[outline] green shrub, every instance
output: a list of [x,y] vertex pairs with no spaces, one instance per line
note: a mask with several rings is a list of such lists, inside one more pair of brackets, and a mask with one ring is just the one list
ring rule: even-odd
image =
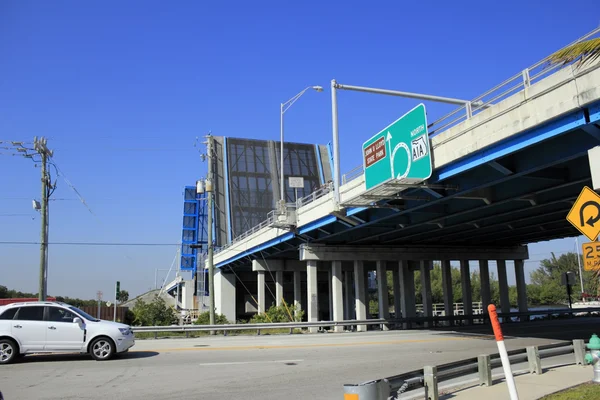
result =
[[145,302],[140,299],[137,300],[133,308],[133,324],[140,326],[168,326],[177,323],[177,316],[173,307],[168,306],[162,298],[156,296],[152,302],[148,303]]
[[[199,313],[198,319],[193,323],[196,325],[210,325],[210,313],[211,312],[207,311],[200,314]],[[231,323],[224,315],[215,313],[215,324],[220,325],[226,324],[230,324]]]
[[299,307],[295,307],[292,305],[285,306],[284,304],[280,306],[273,306],[268,309],[265,313],[261,314],[257,314],[250,319],[249,323],[272,323],[295,322],[300,322],[305,313]]

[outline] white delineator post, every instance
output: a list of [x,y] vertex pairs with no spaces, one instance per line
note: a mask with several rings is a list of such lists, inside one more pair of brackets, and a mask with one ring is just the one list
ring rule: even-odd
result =
[[509,390],[510,400],[518,400],[518,396],[514,379],[512,372],[511,367],[503,337],[503,336],[496,309],[495,304],[490,304],[488,307],[488,314],[491,322],[498,348],[506,381]]

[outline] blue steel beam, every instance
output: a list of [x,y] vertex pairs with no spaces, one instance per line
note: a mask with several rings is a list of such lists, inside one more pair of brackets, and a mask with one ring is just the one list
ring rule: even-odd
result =
[[[480,168],[467,172],[462,170],[463,166],[455,168],[450,166],[444,170],[434,172],[432,183],[440,182],[441,176],[455,176],[455,178],[446,181],[460,188],[456,193],[450,194],[442,199],[434,200],[426,204],[417,205],[413,207],[407,206],[405,210],[398,213],[369,222],[353,229],[362,229],[376,222],[382,222],[400,215],[424,208],[430,205],[468,193],[476,189],[500,184],[520,176],[526,175],[584,155],[591,146],[590,142],[592,138],[586,139],[587,135],[578,140],[573,140],[567,135],[561,135],[557,130],[546,127],[540,134],[546,136],[551,133],[555,138],[555,145],[550,148],[546,145],[543,151],[537,150],[528,152],[531,154],[525,155],[526,151],[522,150],[519,158],[515,160],[515,174],[508,176],[490,177],[490,173]],[[525,142],[532,142],[531,133],[523,136]],[[570,125],[575,124],[572,116],[566,119]],[[583,112],[577,112],[580,123],[583,119]],[[504,152],[506,148],[504,144],[499,144],[500,151]],[[459,169],[462,174],[458,177]],[[487,152],[491,153],[492,149]]]
[[[508,188],[498,190],[503,196],[496,199],[496,202],[483,206],[477,207],[477,209],[484,209],[491,213],[495,213],[498,206],[506,204],[516,200],[520,200],[524,197],[534,198],[535,196],[550,190],[550,191],[575,185],[579,185],[589,180],[589,176],[585,176],[584,178],[576,179],[572,182],[568,182],[557,186],[555,185],[550,186],[544,182],[538,182],[538,187],[530,183],[526,186],[513,183],[512,190]],[[456,213],[447,215],[441,218],[427,221],[433,223],[448,221],[451,226],[468,222],[475,222],[481,219],[481,217],[473,217],[473,212],[478,211],[471,208],[460,211]],[[461,215],[466,215],[470,216],[469,221],[463,221],[459,220],[451,224],[450,221]],[[422,234],[421,232],[416,234],[402,237],[402,240]],[[388,234],[393,234],[393,231]],[[576,188],[577,191],[581,189]]]

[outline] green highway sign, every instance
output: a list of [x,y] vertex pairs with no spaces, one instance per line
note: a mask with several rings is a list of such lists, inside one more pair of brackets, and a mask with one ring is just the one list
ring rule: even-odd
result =
[[418,183],[430,178],[432,171],[431,153],[427,128],[426,110],[424,104],[420,104],[414,108],[377,134],[363,144],[363,158],[366,190],[374,188],[389,181],[394,180],[404,183]]

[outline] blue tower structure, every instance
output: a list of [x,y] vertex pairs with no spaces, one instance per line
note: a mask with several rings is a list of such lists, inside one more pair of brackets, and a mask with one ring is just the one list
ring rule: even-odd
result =
[[[203,266],[203,262],[206,256],[208,248],[207,243],[208,232],[207,215],[207,201],[204,194],[196,194],[196,186],[186,186],[184,189],[184,199],[183,216],[182,233],[181,260],[180,269],[183,271],[190,271],[194,277],[200,268],[201,273],[198,277],[199,283],[198,287],[202,289],[198,292],[204,291],[207,296],[207,273]],[[203,293],[197,293],[198,296]]]

